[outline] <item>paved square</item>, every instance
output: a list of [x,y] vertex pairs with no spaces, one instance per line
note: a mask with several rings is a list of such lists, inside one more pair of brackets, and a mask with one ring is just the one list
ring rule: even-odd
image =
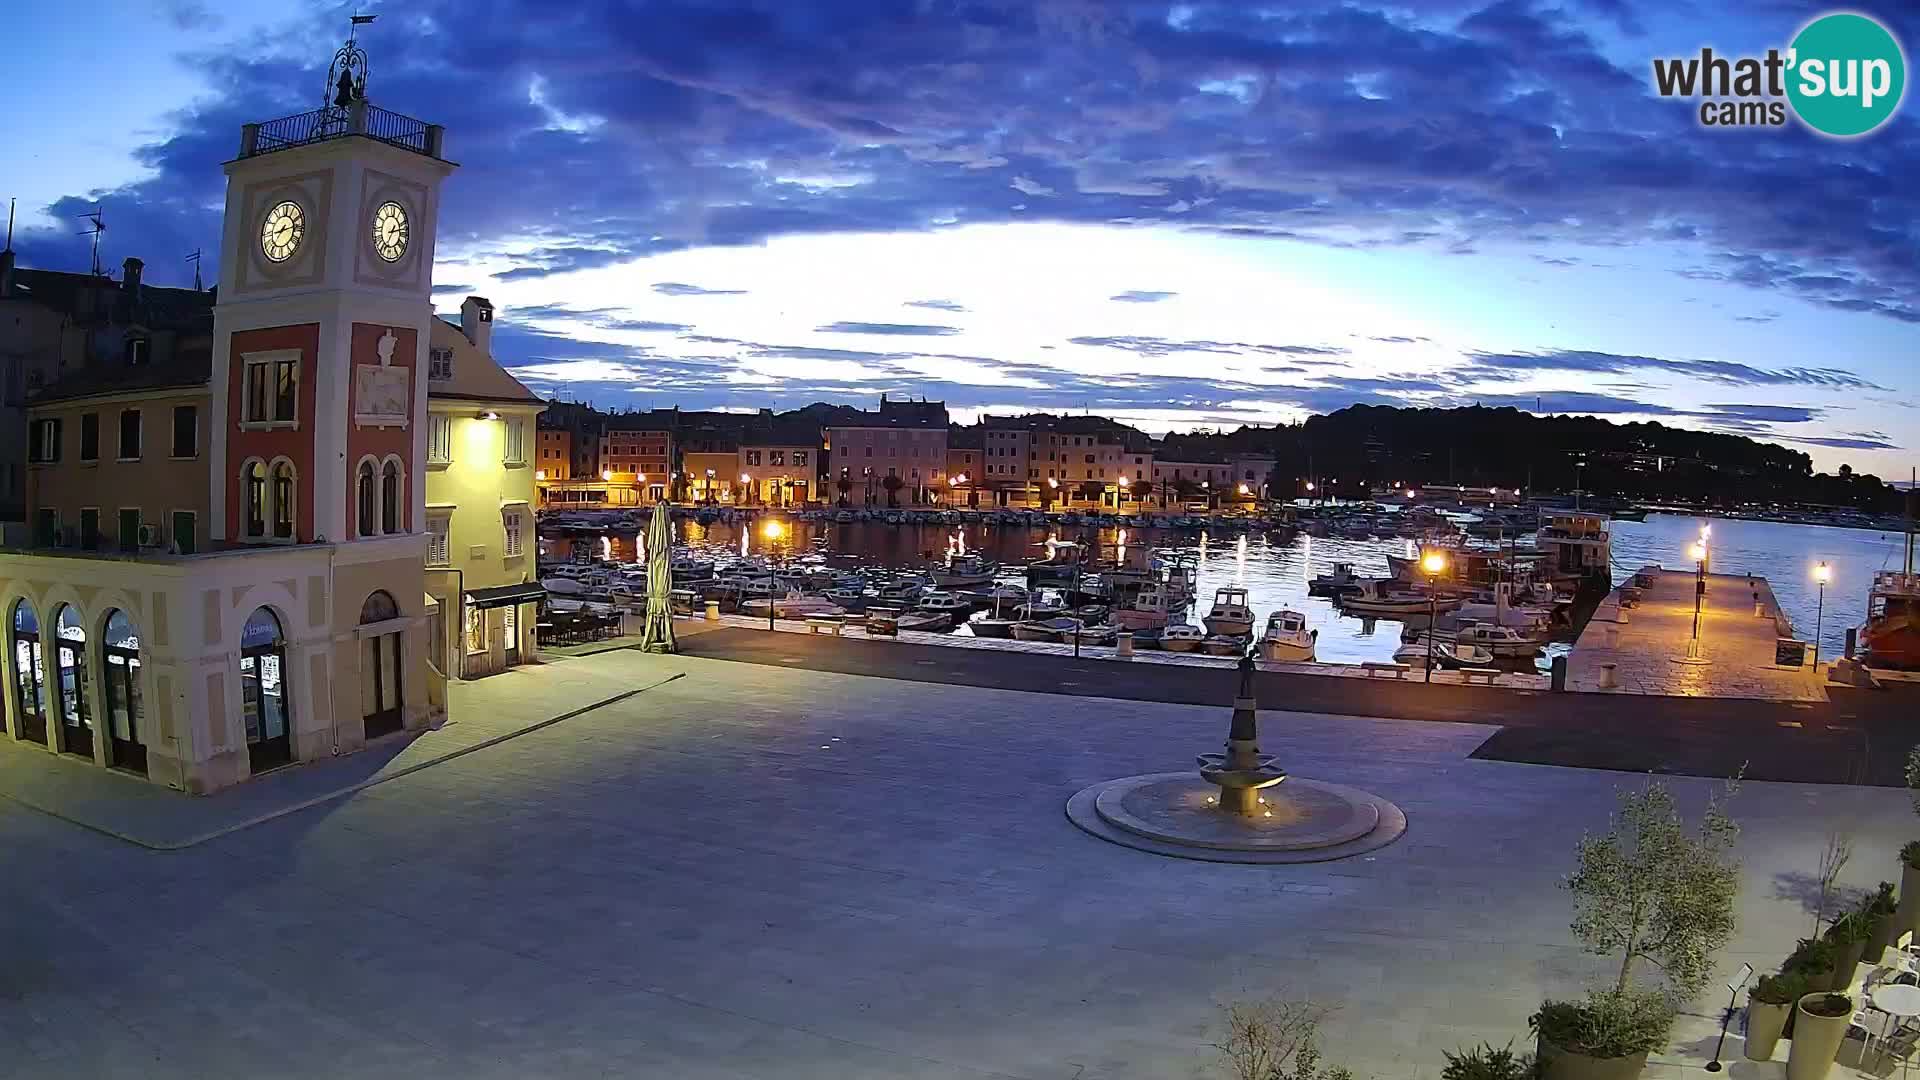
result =
[[[1071,698],[621,652],[527,668],[458,689],[454,708],[538,719],[683,670],[689,676],[609,707],[179,852],[151,852],[0,801],[0,1077],[212,1077],[216,1076],[808,1078],[1169,1078],[1207,1075],[1219,1001],[1285,989],[1339,1004],[1327,1051],[1365,1077],[1438,1076],[1442,1051],[1470,1041],[1524,1039],[1526,1016],[1544,992],[1572,993],[1599,964],[1570,946],[1566,896],[1555,888],[1582,828],[1600,827],[1623,775],[1468,759],[1486,727],[1263,712],[1262,743],[1297,774],[1363,786],[1403,806],[1411,824],[1400,842],[1357,860],[1273,868],[1163,859],[1089,838],[1064,819],[1065,798],[1096,779],[1185,766],[1223,738],[1229,709]],[[1771,966],[1809,926],[1798,896],[1828,828],[1854,829],[1853,885],[1892,875],[1896,847],[1920,830],[1900,790],[1750,783],[1735,803],[1747,871],[1739,939],[1722,964]],[[1699,1017],[1665,1060],[1698,1066],[1712,1049]]]

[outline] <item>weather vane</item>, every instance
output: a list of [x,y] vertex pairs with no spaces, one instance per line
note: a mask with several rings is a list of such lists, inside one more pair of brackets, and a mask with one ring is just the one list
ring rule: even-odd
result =
[[354,102],[365,100],[368,69],[368,56],[356,43],[358,26],[372,23],[378,16],[357,14],[350,16],[350,31],[347,40],[335,54],[329,68],[324,96],[334,107],[345,108]]

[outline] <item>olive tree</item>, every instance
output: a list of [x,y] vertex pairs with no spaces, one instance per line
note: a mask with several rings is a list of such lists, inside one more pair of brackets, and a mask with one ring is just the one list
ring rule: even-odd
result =
[[1737,789],[1737,779],[1709,800],[1697,825],[1689,826],[1681,817],[1673,795],[1664,784],[1650,780],[1639,790],[1623,790],[1606,834],[1584,836],[1578,850],[1578,868],[1563,883],[1574,895],[1575,916],[1571,927],[1590,953],[1619,958],[1613,993],[1624,994],[1633,987],[1637,963],[1651,964],[1664,978],[1669,996],[1679,1001],[1692,1000],[1710,980],[1714,954],[1728,942],[1734,930],[1740,867],[1731,852],[1739,831],[1723,804]]

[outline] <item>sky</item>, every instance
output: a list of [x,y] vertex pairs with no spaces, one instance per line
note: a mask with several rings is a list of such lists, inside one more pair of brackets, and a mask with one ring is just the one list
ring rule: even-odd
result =
[[[447,155],[462,165],[443,189],[434,300],[448,314],[471,292],[496,303],[495,356],[538,392],[618,408],[794,408],[819,399],[871,406],[881,393],[939,398],[963,421],[987,412],[1091,410],[1153,431],[1292,422],[1351,404],[1500,405],[1748,434],[1811,453],[1816,467],[1906,476],[1920,444],[1920,114],[1910,100],[1869,136],[1832,140],[1800,127],[1701,127],[1694,104],[1653,94],[1651,59],[1782,49],[1825,6],[1768,0],[1426,0],[1275,3],[1078,0],[783,0],[763,3],[516,0],[365,0],[373,102],[447,127]],[[151,283],[189,283],[194,249],[213,279],[224,175],[242,124],[315,108],[351,7],[291,0],[116,0],[98,5],[29,4],[10,15],[12,85],[35,87],[34,107],[0,114],[22,264],[83,270],[90,259],[78,215],[104,206],[106,264],[137,254]],[[1856,6],[1911,42],[1920,9],[1909,3]]]

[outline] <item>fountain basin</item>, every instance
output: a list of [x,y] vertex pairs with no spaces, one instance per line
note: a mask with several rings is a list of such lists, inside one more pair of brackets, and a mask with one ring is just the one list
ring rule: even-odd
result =
[[1219,797],[1219,788],[1190,772],[1144,774],[1096,784],[1075,794],[1067,804],[1067,817],[1086,832],[1118,844],[1159,854],[1209,861],[1256,863],[1291,863],[1333,860],[1372,851],[1392,842],[1405,832],[1406,817],[1395,804],[1356,788],[1293,776],[1260,792],[1266,803],[1252,816],[1231,813],[1206,800]]

